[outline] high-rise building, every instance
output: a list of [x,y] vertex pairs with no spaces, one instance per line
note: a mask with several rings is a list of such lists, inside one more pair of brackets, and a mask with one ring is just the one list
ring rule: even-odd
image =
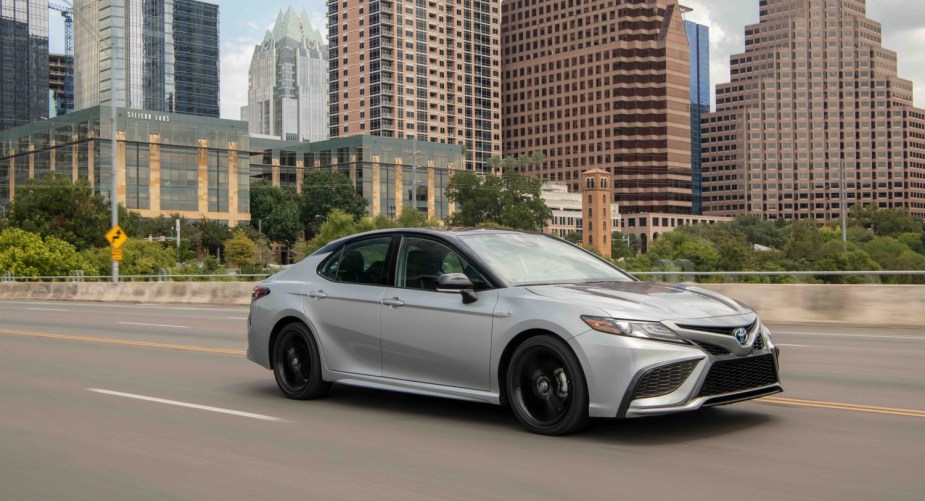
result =
[[30,123],[48,117],[49,106],[48,73],[48,0],[0,0],[0,130],[6,129]]
[[73,66],[73,57],[62,54],[49,54],[49,88],[52,92],[51,96],[53,101],[49,109],[55,112],[50,116],[60,116],[68,113],[74,111],[74,102],[73,87],[67,89],[67,77]]
[[79,110],[101,104],[110,105],[113,82],[118,92],[114,101],[117,106],[156,112],[171,112],[215,117],[219,117],[219,91],[218,6],[194,0],[127,0],[115,2],[108,0],[74,0],[75,42],[74,66],[75,109]]
[[537,151],[546,155],[544,164],[526,167],[526,173],[568,183],[573,191],[580,191],[581,172],[598,167],[610,173],[614,201],[620,204],[621,213],[655,212],[691,214],[690,59],[680,6],[677,0],[590,0],[566,3],[557,0],[509,1],[502,3],[502,55],[504,135],[504,156],[522,156]]
[[[723,215],[755,214],[767,219],[807,219],[830,220],[839,217],[842,204],[873,204],[879,207],[905,207],[916,217],[925,217],[925,140],[922,136],[925,112],[913,108],[912,82],[897,77],[897,54],[881,46],[881,25],[867,18],[865,0],[760,0],[760,23],[745,27],[745,53],[731,56],[731,82],[716,87],[716,112],[703,117],[704,212]],[[839,193],[844,172],[844,197]]]
[[330,137],[365,134],[461,145],[465,147],[467,169],[487,170],[491,156],[501,156],[500,9],[498,0],[454,0],[445,2],[398,0],[371,2],[360,0],[328,1],[328,42],[330,49]]
[[289,141],[322,141],[328,139],[328,49],[320,32],[313,28],[304,10],[301,16],[291,7],[284,13],[280,12],[272,31],[268,31],[262,43],[255,48],[249,71],[248,105],[242,108],[242,119],[248,122],[252,134],[277,138]]
[[685,20],[685,25],[690,53],[691,149],[692,191],[692,214],[702,214],[702,140],[701,125],[702,115],[710,112],[711,87],[710,82],[709,33],[709,27]]

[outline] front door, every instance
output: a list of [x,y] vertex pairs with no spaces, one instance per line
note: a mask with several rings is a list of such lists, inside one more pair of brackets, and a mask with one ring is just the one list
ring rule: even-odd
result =
[[393,378],[479,390],[489,390],[491,347],[492,313],[499,296],[495,290],[478,291],[478,300],[470,304],[464,304],[459,293],[436,292],[436,280],[443,273],[466,273],[476,283],[480,283],[478,273],[459,254],[443,243],[432,239],[416,237],[403,237],[396,264],[395,287],[386,290],[380,309],[380,324],[383,376]]

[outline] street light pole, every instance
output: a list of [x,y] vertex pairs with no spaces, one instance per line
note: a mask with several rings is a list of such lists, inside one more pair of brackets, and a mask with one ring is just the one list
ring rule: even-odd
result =
[[[117,91],[116,84],[117,80],[116,76],[117,68],[115,63],[118,52],[118,37],[114,31],[115,25],[110,26],[110,59],[111,63],[110,70],[110,96],[111,118],[111,191],[110,195],[111,207],[111,227],[115,227],[119,225],[117,191],[118,187],[117,148],[117,103],[116,99]],[[111,278],[114,285],[119,283],[119,261],[112,259],[111,272]],[[125,13],[123,6],[121,29],[123,36],[126,32]],[[110,13],[111,19],[115,19],[115,9],[118,2],[112,2],[110,6]]]
[[841,220],[842,237],[844,250],[847,254],[847,228],[846,230],[847,211],[845,195],[845,171],[844,160],[840,164],[840,198]]

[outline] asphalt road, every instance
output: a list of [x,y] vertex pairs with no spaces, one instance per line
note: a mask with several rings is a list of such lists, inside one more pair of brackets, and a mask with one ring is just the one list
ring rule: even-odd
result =
[[824,326],[773,326],[781,347],[785,393],[770,398],[685,414],[623,421],[598,420],[584,433],[555,439],[522,432],[508,411],[493,406],[335,386],[327,399],[305,402],[287,401],[278,393],[271,373],[244,359],[246,309],[0,301],[0,500],[105,499],[663,499],[924,499],[925,487],[925,333],[921,330],[885,330]]

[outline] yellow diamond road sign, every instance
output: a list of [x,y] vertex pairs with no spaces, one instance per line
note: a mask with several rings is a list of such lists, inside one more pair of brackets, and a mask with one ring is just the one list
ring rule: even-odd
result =
[[120,227],[116,225],[108,231],[105,236],[106,240],[110,243],[113,248],[118,249],[127,241],[128,237]]

